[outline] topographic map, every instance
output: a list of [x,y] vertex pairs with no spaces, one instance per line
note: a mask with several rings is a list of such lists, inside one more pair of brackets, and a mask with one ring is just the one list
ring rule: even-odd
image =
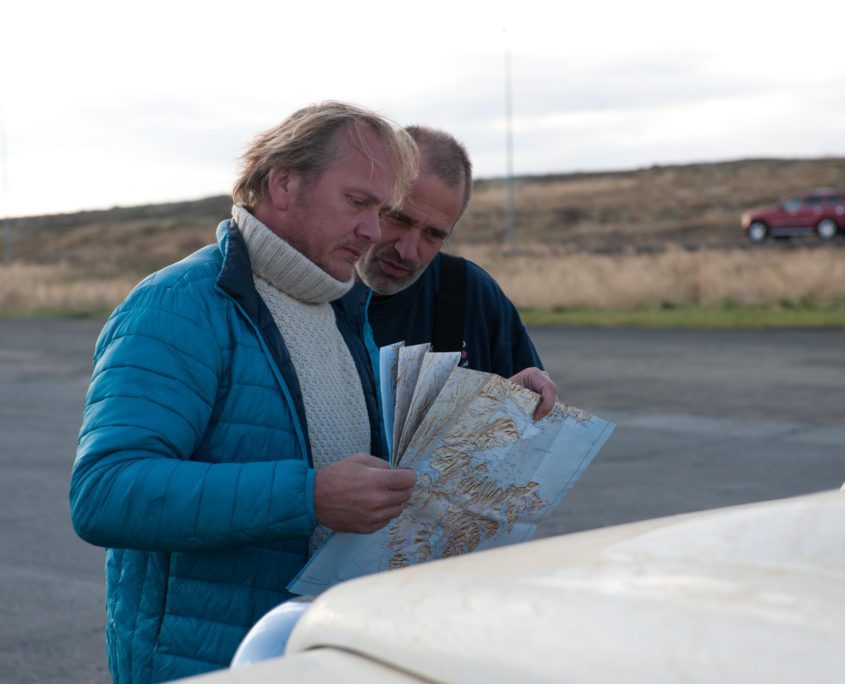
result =
[[384,401],[395,401],[394,414],[415,422],[412,428],[395,430],[390,462],[416,470],[417,484],[402,513],[382,529],[370,534],[334,533],[288,587],[296,594],[316,594],[341,581],[368,574],[530,539],[540,521],[553,510],[592,461],[613,430],[613,424],[558,402],[550,414],[536,422],[531,418],[539,396],[498,376],[457,367],[457,354],[422,353],[410,346],[409,363],[403,367],[401,347],[395,345],[382,351],[381,379],[389,378],[394,390]]

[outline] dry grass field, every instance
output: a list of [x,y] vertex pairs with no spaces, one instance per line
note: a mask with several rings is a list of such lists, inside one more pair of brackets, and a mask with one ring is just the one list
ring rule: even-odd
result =
[[131,276],[93,276],[88,272],[66,263],[50,264],[15,263],[0,267],[0,313],[7,315],[95,315],[112,310],[126,295],[139,279]]
[[518,307],[536,309],[584,308],[623,309],[670,305],[707,307],[800,304],[827,306],[845,299],[845,252],[839,249],[686,250],[673,245],[654,253],[627,252],[609,255],[578,251],[556,246],[537,245],[510,253],[497,247],[478,245],[458,248],[454,251],[476,262],[493,274]]
[[[682,306],[700,307],[800,306],[845,308],[845,249],[817,245],[813,238],[749,249],[738,225],[741,210],[770,203],[786,195],[825,186],[845,189],[845,159],[759,160],[651,168],[627,172],[558,175],[517,179],[516,189],[517,248],[504,250],[505,185],[502,180],[477,181],[471,205],[455,230],[447,250],[466,256],[489,270],[520,308],[549,310],[579,308],[611,310]],[[143,276],[213,241],[217,222],[228,215],[229,199],[223,196],[198,201],[12,220],[15,238],[13,264],[0,267],[0,314],[15,315],[103,313],[114,307]],[[797,244],[818,249],[793,248]]]
[[[563,247],[537,245],[511,252],[494,245],[465,245],[448,251],[466,256],[490,271],[519,308],[551,310],[579,308],[602,309],[636,309],[656,306],[731,307],[768,305],[829,307],[845,300],[845,249],[823,249],[687,250],[672,245],[656,253],[597,254]],[[107,312],[116,306],[144,274],[130,269],[125,272],[111,263],[82,265],[63,262],[53,264],[17,263],[0,268],[0,313],[24,315],[64,313],[74,315]]]

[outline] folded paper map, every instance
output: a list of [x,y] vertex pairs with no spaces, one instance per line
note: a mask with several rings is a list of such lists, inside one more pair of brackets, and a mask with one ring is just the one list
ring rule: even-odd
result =
[[558,402],[549,415],[535,422],[532,417],[540,396],[496,375],[457,367],[458,353],[430,353],[426,344],[405,348],[400,343],[381,349],[380,386],[392,466],[413,468],[418,481],[402,513],[381,529],[371,534],[333,533],[288,587],[296,594],[316,594],[341,581],[367,574],[531,539],[539,522],[555,509],[604,444],[614,428],[612,423]]

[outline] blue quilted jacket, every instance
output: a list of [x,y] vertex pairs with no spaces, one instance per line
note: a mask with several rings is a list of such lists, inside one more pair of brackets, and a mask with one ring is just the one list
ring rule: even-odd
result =
[[[218,245],[211,245],[144,280],[109,318],[98,341],[70,488],[71,517],[76,532],[88,542],[106,547],[107,617],[106,631],[109,665],[116,682],[165,681],[227,666],[241,639],[263,614],[290,596],[285,587],[306,561],[307,540],[316,524],[313,502],[314,476],[300,387],[288,352],[269,311],[255,291],[246,246],[234,223],[226,220],[217,228]],[[337,322],[359,370],[371,421],[372,454],[382,455],[378,413],[375,349],[362,306],[353,312],[334,302]]]

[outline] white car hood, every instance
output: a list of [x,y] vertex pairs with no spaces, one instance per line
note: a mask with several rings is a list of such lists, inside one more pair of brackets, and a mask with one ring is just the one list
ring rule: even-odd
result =
[[321,596],[300,621],[289,640],[286,660],[312,648],[329,647],[344,649],[435,681],[631,682],[842,681],[840,649],[845,642],[845,492],[839,491],[660,519],[541,540],[381,574],[345,583]]

